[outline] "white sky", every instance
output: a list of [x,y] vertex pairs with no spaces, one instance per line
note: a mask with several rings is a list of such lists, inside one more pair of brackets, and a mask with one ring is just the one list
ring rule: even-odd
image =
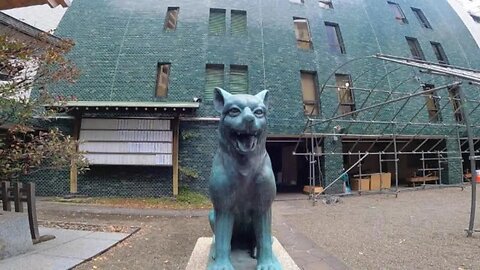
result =
[[48,4],[44,5],[40,5],[6,10],[1,11],[17,19],[33,26],[47,32],[56,29],[67,8],[64,8],[60,5],[55,8],[51,8]]

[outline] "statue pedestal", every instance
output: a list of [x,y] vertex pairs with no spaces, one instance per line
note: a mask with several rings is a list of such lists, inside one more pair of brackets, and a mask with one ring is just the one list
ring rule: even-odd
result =
[[[206,270],[208,264],[211,260],[212,237],[202,237],[198,239],[185,270]],[[251,257],[247,250],[233,250],[231,256],[232,263],[235,269],[236,270],[255,270],[256,266],[256,259],[251,258]],[[275,237],[273,237],[273,243],[272,247],[273,251],[284,270],[300,270],[300,269]]]

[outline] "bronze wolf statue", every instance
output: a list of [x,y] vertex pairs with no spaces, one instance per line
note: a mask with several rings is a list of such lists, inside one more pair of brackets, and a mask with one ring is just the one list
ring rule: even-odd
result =
[[281,266],[272,251],[271,220],[271,205],[276,194],[276,187],[270,159],[265,147],[266,139],[268,90],[265,90],[255,95],[249,95],[243,94],[233,95],[220,88],[214,88],[214,107],[221,115],[219,127],[219,148],[214,158],[212,168],[209,186],[210,197],[213,203],[214,208],[210,213],[210,222],[214,235],[213,261],[208,266],[208,270],[227,270],[234,269],[230,259],[231,246],[253,250],[256,246],[257,270],[280,270]]

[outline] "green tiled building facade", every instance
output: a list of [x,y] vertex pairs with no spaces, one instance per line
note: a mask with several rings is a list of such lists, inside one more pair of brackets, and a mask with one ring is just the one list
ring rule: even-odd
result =
[[[84,117],[116,118],[127,117],[169,119],[179,117],[178,147],[179,173],[179,186],[206,193],[211,162],[216,146],[218,115],[212,107],[212,86],[220,86],[225,89],[254,94],[264,89],[270,89],[269,113],[269,143],[267,147],[273,160],[276,177],[288,180],[278,180],[280,190],[287,186],[300,190],[308,181],[308,164],[303,156],[291,156],[295,143],[303,132],[307,120],[302,95],[301,72],[314,75],[316,92],[325,84],[335,85],[334,73],[350,75],[355,85],[367,88],[388,89],[409,94],[423,83],[438,86],[451,83],[452,79],[420,73],[412,68],[403,68],[390,75],[385,75],[396,67],[375,59],[356,60],[340,69],[335,69],[350,60],[379,53],[404,57],[413,57],[405,37],[416,38],[426,61],[437,62],[439,56],[435,54],[431,42],[441,44],[449,64],[475,69],[480,67],[480,50],[461,21],[445,0],[397,0],[393,3],[382,0],[336,0],[328,1],[306,0],[297,1],[281,0],[206,0],[141,0],[137,1],[115,0],[75,0],[67,11],[55,33],[60,37],[73,39],[76,44],[69,56],[81,69],[81,77],[74,85],[55,85],[54,90],[58,95],[75,96],[79,101],[173,103],[201,101],[197,110],[187,113],[162,112],[135,108],[117,111],[93,108],[76,115],[78,120],[65,120],[59,123],[73,134],[75,122]],[[172,166],[147,166],[93,165],[90,171],[78,176],[78,194],[94,196],[171,196],[174,191]],[[60,195],[69,193],[68,173],[53,175],[34,175],[29,177],[36,181],[42,195]],[[316,98],[321,118],[335,115],[339,100],[336,89],[326,87]],[[322,162],[323,184],[327,185],[341,173],[343,163],[348,161],[340,155],[327,155]],[[353,91],[356,110],[396,96],[380,92]],[[367,132],[363,128],[366,124],[354,123],[348,126],[348,134],[377,134],[382,131],[392,134],[394,127],[374,123]],[[441,181],[445,184],[459,183],[462,177],[452,169],[462,170],[461,160],[448,160]],[[407,104],[396,117],[397,121],[409,121],[423,104],[422,99],[416,99]],[[346,144],[326,136],[322,143],[323,151],[332,153],[345,151]],[[447,97],[439,100],[439,106],[445,105],[440,123],[455,123],[453,110]],[[383,107],[375,119],[388,121],[399,111],[402,102]],[[164,88],[167,96],[158,96],[159,68],[168,64],[168,87]],[[425,136],[445,134],[450,128],[426,127],[419,133]],[[413,125],[394,128],[405,135],[414,134],[421,128]],[[470,97],[478,99],[478,89],[466,85],[462,88]],[[374,118],[376,109],[357,116],[358,120]],[[332,132],[334,124],[345,126],[345,122],[333,122],[330,126],[322,125],[319,130]],[[458,151],[459,147],[456,142],[445,142],[448,151]],[[426,108],[416,117],[428,122],[428,113]],[[303,36],[305,23],[308,23],[308,36]],[[422,12],[428,23],[423,22],[417,10]],[[295,161],[290,169],[286,168],[289,159]],[[383,170],[392,171],[391,165],[385,165]],[[338,184],[331,192],[341,191]],[[60,183],[51,188],[53,179]],[[471,116],[479,120],[478,113]],[[394,4],[401,8],[400,14]]]

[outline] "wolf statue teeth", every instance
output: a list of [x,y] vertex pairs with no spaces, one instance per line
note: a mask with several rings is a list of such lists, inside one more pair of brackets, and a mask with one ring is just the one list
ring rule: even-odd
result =
[[227,270],[234,269],[230,259],[231,248],[239,248],[250,249],[252,256],[257,258],[257,270],[280,270],[281,266],[272,251],[271,220],[271,205],[276,194],[276,187],[270,159],[265,148],[266,139],[268,90],[264,90],[255,95],[249,95],[243,94],[233,95],[220,88],[214,88],[214,107],[221,115],[219,127],[219,147],[213,161],[209,187],[210,196],[214,207],[209,216],[211,226],[214,233],[214,240],[213,261],[208,265],[208,270]]

